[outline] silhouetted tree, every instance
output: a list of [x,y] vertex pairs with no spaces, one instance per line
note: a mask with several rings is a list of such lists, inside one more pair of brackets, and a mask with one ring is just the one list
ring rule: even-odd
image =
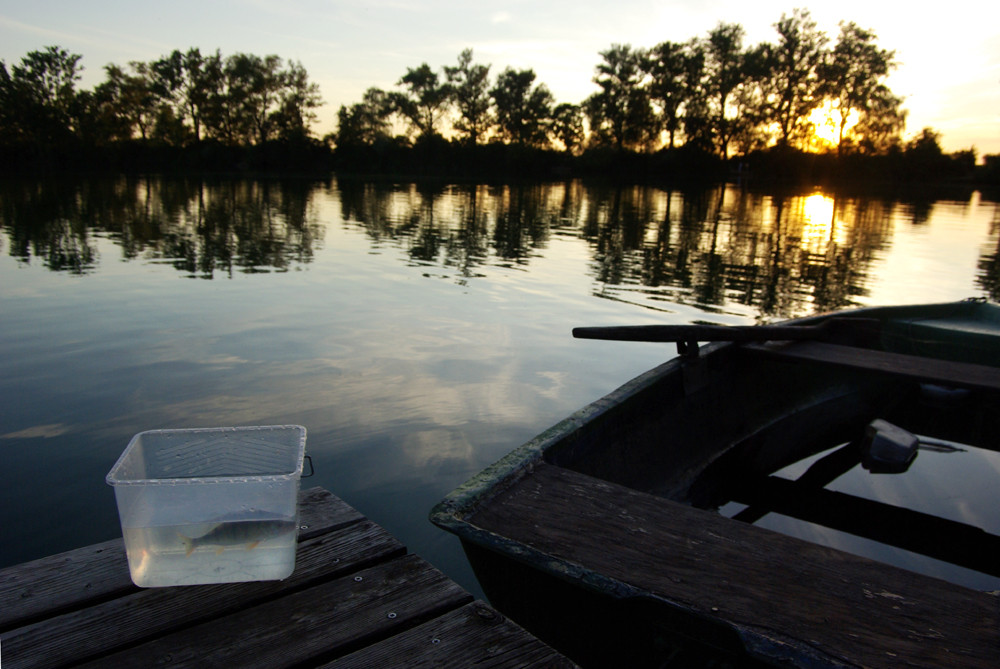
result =
[[162,98],[173,106],[175,117],[183,122],[189,123],[191,136],[195,142],[202,140],[204,117],[211,115],[210,102],[221,103],[220,91],[223,81],[223,59],[218,49],[214,54],[204,57],[198,48],[191,48],[186,53],[176,50],[152,63],[151,67],[157,89]]
[[940,134],[929,127],[925,127],[916,136],[905,144],[904,155],[909,176],[924,179],[932,178],[937,175],[949,172],[953,167],[952,160],[944,154],[940,144]]
[[728,24],[721,21],[708,35],[703,43],[706,56],[706,66],[704,84],[707,99],[709,103],[709,116],[717,150],[724,158],[728,153],[728,146],[733,134],[735,115],[731,114],[732,95],[744,78],[744,66],[743,49],[744,29],[738,24]]
[[436,127],[449,99],[449,88],[440,82],[438,74],[432,70],[428,64],[424,63],[416,69],[408,68],[406,73],[396,84],[405,87],[405,91],[392,93],[391,98],[395,109],[410,121],[418,136],[429,136],[437,134]]
[[867,116],[883,117],[893,120],[902,119],[897,98],[889,93],[888,88],[882,86],[882,82],[895,67],[894,52],[877,47],[875,33],[861,28],[854,23],[841,22],[839,39],[826,61],[819,70],[823,94],[831,101],[838,132],[838,153],[843,153],[849,120],[856,117],[860,122]]
[[131,139],[136,131],[141,139],[148,139],[156,118],[157,110],[160,100],[155,91],[148,67],[143,62],[130,62],[128,71],[117,65],[110,64],[105,67],[106,79],[101,86],[109,106],[108,111],[116,121],[115,127],[118,128],[118,139]]
[[822,100],[819,72],[827,39],[823,32],[819,31],[808,10],[796,9],[790,17],[784,14],[774,26],[779,36],[778,44],[768,47],[771,88],[766,120],[777,124],[779,131],[779,142],[786,145],[809,136],[808,117]]
[[0,79],[4,91],[3,95],[5,128],[3,134],[10,140],[51,144],[72,137],[79,124],[74,114],[79,108],[75,103],[76,87],[82,68],[79,64],[81,56],[55,46],[50,46],[41,51],[31,51],[8,73],[4,67]]
[[769,107],[773,85],[771,63],[768,45],[762,44],[744,51],[741,57],[741,66],[742,78],[731,94],[729,101],[731,117],[727,123],[730,141],[740,148],[743,153],[765,148],[771,139]]
[[449,93],[458,113],[458,118],[454,125],[455,129],[467,138],[469,144],[476,145],[494,123],[490,113],[491,102],[490,93],[489,65],[472,64],[472,49],[464,49],[459,56],[457,66],[444,68],[449,87]]
[[590,118],[591,132],[608,141],[618,149],[647,147],[656,133],[643,66],[645,53],[628,45],[613,44],[611,48],[600,53],[604,61],[596,66],[596,75],[593,80],[602,90],[590,97],[587,107]]
[[315,111],[322,103],[318,85],[309,81],[308,74],[301,63],[290,61],[286,69],[281,73],[282,83],[278,96],[277,109],[271,113],[271,118],[277,138],[283,140],[301,140],[308,137],[311,123],[318,119]]
[[682,129],[683,111],[685,106],[690,104],[693,110],[697,106],[696,99],[704,66],[704,53],[692,42],[683,44],[666,41],[659,44],[648,51],[642,67],[650,76],[649,91],[650,100],[659,110],[659,129],[667,132],[669,148],[674,148],[677,134]]
[[389,139],[390,117],[393,111],[392,102],[388,93],[376,87],[371,87],[365,92],[362,102],[356,103],[348,107],[342,105],[338,112],[338,128],[335,135],[335,140],[338,146],[362,145],[373,145],[380,141]]
[[902,108],[903,98],[894,94],[885,84],[878,84],[867,102],[867,108],[851,129],[852,145],[861,152],[872,155],[884,154],[899,146],[906,122],[907,112]]
[[15,112],[16,98],[13,83],[5,62],[0,59],[0,142],[9,143],[16,140],[17,126],[17,116]]
[[506,141],[529,146],[543,146],[547,140],[547,125],[551,116],[551,109],[554,99],[547,87],[543,84],[534,85],[536,76],[533,70],[515,70],[508,67],[497,78],[496,83],[490,92],[495,104],[499,134]]
[[271,112],[278,102],[282,86],[281,59],[275,55],[269,55],[262,58],[252,54],[236,53],[226,59],[224,70],[225,100],[216,110],[223,122],[222,126],[226,140],[232,143],[263,143],[271,137]]
[[583,115],[580,106],[568,103],[561,103],[554,108],[552,114],[551,131],[554,138],[562,143],[567,153],[575,153],[583,144],[585,137],[583,122]]

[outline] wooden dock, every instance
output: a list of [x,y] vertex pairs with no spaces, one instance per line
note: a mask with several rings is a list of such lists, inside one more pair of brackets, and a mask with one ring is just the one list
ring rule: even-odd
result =
[[406,666],[573,667],[572,663],[468,593],[421,558],[411,554],[385,530],[324,489],[314,488],[301,492],[299,545],[295,573],[283,581],[141,589],[131,583],[122,540],[118,539],[0,570],[0,661],[5,669],[81,666],[126,668],[159,666],[238,667],[320,666],[330,668]]

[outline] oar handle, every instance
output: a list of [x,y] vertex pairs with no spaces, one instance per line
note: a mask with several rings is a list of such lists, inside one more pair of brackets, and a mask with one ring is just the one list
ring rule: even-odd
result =
[[574,338],[631,341],[661,342],[716,341],[756,341],[806,339],[814,338],[822,326],[722,326],[700,325],[639,325],[633,326],[581,327],[573,328]]
[[717,326],[711,325],[649,325],[627,326],[575,327],[572,332],[575,338],[628,341],[661,342],[697,342],[720,341],[742,342],[755,341],[782,341],[815,339],[828,333],[831,327],[866,330],[875,322],[869,319],[832,318],[816,325]]

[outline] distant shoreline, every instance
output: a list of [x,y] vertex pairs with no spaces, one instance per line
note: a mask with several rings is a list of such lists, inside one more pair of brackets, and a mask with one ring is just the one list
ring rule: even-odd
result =
[[590,178],[633,183],[734,181],[748,185],[809,185],[893,187],[916,184],[983,186],[1000,186],[1000,159],[990,155],[981,166],[957,154],[916,155],[903,151],[882,155],[844,155],[808,153],[792,149],[773,148],[725,160],[711,154],[686,147],[647,153],[593,148],[578,154],[499,143],[472,146],[440,138],[408,147],[397,144],[332,148],[318,141],[276,142],[250,146],[231,146],[209,141],[181,148],[134,141],[99,147],[76,146],[42,147],[31,144],[0,146],[0,176],[44,176],[68,174],[157,174],[185,176],[230,174],[234,176],[271,175],[392,177],[405,180],[436,179],[492,181]]

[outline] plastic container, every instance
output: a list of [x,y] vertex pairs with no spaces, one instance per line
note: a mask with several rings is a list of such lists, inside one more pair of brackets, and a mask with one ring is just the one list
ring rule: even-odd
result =
[[297,500],[307,434],[303,426],[285,425],[148,431],[135,435],[105,479],[114,487],[131,576],[136,586],[148,587],[286,579],[294,569],[298,525]]

